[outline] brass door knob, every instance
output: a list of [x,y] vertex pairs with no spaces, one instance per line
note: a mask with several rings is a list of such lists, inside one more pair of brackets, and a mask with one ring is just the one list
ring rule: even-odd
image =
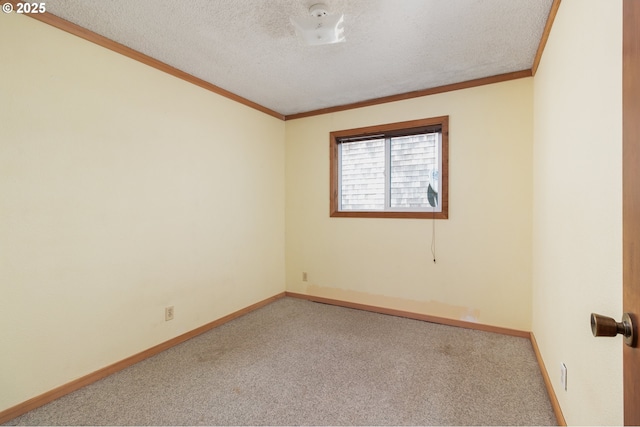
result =
[[591,315],[591,329],[594,337],[606,336],[611,337],[615,336],[619,334],[623,335],[625,343],[630,346],[635,346],[636,337],[637,331],[635,331],[632,319],[629,313],[624,313],[621,322],[617,322],[612,318],[593,313]]

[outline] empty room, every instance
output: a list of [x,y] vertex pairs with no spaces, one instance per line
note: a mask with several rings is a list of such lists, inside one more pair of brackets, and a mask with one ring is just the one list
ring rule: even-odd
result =
[[640,231],[640,0],[199,0],[176,2],[161,0],[48,0],[32,3],[3,0],[0,27],[0,423],[29,425],[80,424],[143,425],[640,425],[640,352],[637,338],[640,309]]

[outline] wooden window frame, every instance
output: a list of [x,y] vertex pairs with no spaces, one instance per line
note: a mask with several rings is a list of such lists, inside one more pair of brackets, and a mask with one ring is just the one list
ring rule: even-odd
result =
[[[330,132],[330,217],[375,218],[406,218],[429,219],[448,219],[448,207],[449,137],[449,116],[436,117],[388,124]],[[439,126],[442,134],[441,157],[442,164],[441,175],[441,193],[440,197],[441,207],[441,212],[392,211],[339,211],[339,185],[338,148],[341,139],[386,133],[397,133],[410,132],[416,128]]]

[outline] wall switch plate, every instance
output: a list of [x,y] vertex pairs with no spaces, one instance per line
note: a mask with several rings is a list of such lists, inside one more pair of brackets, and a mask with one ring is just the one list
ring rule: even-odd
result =
[[302,275],[302,279],[303,281],[307,281],[308,279],[308,277],[307,272],[303,272]]
[[563,362],[561,365],[561,384],[564,390],[566,391],[567,389],[567,368],[565,364]]
[[168,321],[173,320],[174,316],[174,306],[169,306],[165,308],[165,321]]

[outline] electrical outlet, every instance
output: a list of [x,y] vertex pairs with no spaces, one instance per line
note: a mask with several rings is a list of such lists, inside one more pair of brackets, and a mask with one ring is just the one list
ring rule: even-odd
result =
[[567,368],[565,364],[563,362],[561,365],[561,384],[564,390],[566,391],[567,389]]
[[168,321],[173,320],[174,316],[174,306],[167,306],[169,307],[165,307],[165,321]]
[[308,276],[307,272],[303,272],[302,275],[302,280],[306,282],[307,280],[308,282]]

